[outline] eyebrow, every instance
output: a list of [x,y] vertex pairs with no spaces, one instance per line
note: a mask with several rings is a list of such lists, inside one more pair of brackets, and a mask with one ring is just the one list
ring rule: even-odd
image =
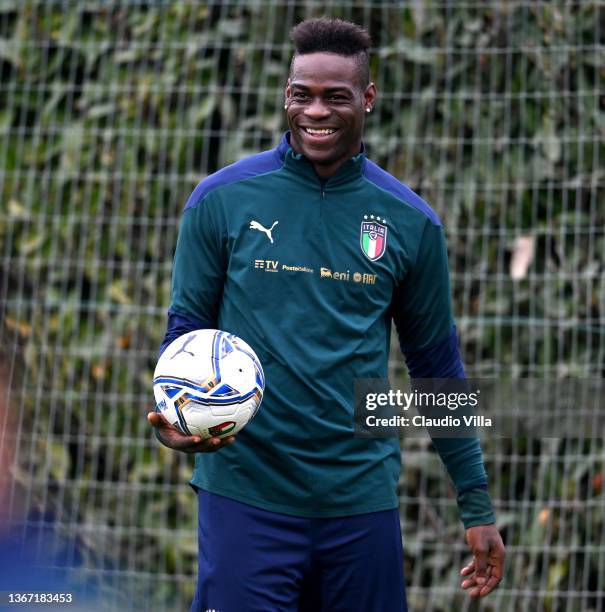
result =
[[[323,90],[327,93],[342,92],[346,92],[352,95],[352,90],[347,87],[343,85],[343,86],[332,87],[328,87]],[[291,87],[307,91],[309,91],[311,88],[305,85],[294,82],[295,83],[291,83]]]

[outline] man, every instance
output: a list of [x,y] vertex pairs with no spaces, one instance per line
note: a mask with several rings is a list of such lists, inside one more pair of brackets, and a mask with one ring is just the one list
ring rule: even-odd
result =
[[[230,612],[265,610],[406,611],[396,487],[401,463],[398,439],[360,439],[353,436],[353,381],[357,378],[386,378],[391,319],[395,322],[412,378],[459,378],[464,376],[452,320],[445,240],[438,217],[417,195],[366,158],[362,142],[364,117],[376,103],[376,87],[368,79],[368,32],[351,23],[323,18],[300,23],[291,33],[296,49],[285,91],[285,107],[289,128],[277,148],[240,161],[201,181],[185,206],[174,262],[172,302],[164,345],[194,328],[220,328],[239,335],[255,349],[265,369],[267,385],[264,403],[257,416],[237,438],[204,440],[180,434],[158,413],[147,415],[164,445],[197,455],[192,483],[198,492],[200,562],[197,594],[191,609]],[[487,595],[501,579],[504,549],[494,522],[480,446],[476,439],[434,440],[456,487],[460,512],[474,559],[461,573],[472,597]]]

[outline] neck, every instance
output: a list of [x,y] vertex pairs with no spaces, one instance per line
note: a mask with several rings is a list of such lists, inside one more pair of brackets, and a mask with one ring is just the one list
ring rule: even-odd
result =
[[311,162],[314,169],[319,178],[326,180],[335,174],[340,167],[346,160],[338,160],[338,161],[328,165]]

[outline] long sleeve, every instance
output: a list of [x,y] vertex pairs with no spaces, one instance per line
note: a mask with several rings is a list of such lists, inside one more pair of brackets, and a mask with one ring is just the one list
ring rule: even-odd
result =
[[[465,373],[459,351],[451,310],[450,288],[446,246],[442,228],[427,221],[414,264],[397,290],[393,304],[393,316],[411,379],[432,378],[465,378]],[[484,465],[479,438],[433,438],[433,442],[456,488],[460,517],[466,528],[477,525],[494,523],[495,519],[487,488],[487,476]]]
[[160,349],[161,354],[174,339],[194,329],[211,328],[216,327],[226,271],[226,261],[221,236],[212,218],[210,205],[205,198],[194,205],[187,206],[183,214],[174,258],[172,282],[172,300],[168,315],[168,324],[166,333]]

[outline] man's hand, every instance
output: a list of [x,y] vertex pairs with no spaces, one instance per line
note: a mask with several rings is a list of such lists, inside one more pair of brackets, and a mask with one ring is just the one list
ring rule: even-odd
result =
[[204,440],[198,435],[187,436],[171,425],[167,419],[162,414],[154,412],[147,413],[147,418],[150,423],[155,429],[161,442],[167,447],[187,453],[210,452],[214,452],[234,442],[236,438],[233,436],[222,438],[214,437]]
[[460,585],[465,589],[470,589],[469,596],[473,598],[486,596],[493,590],[502,579],[505,554],[505,549],[500,535],[494,524],[471,527],[466,530],[466,539],[473,556],[473,560],[461,570],[461,575],[468,577]]

